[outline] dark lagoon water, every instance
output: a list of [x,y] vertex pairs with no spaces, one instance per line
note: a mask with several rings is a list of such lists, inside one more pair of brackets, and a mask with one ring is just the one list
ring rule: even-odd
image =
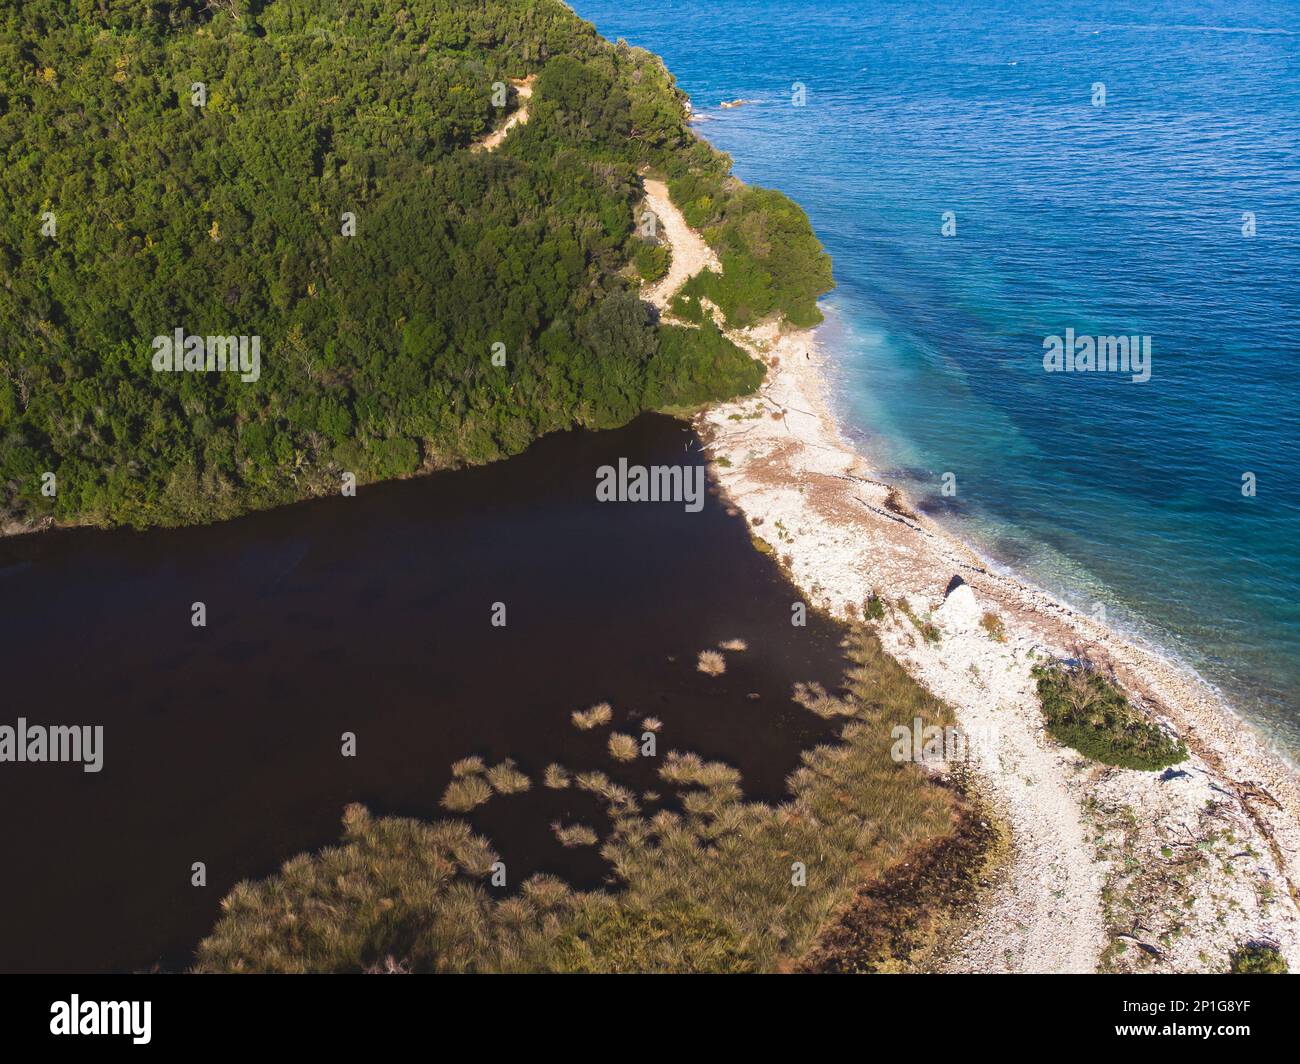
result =
[[[860,446],[911,492],[935,506],[988,553],[1091,612],[1099,603],[1112,623],[1141,633],[1195,666],[1281,741],[1300,751],[1300,498],[1294,490],[1300,438],[1300,8],[1295,3],[1115,0],[919,2],[696,0],[576,0],[574,7],[603,33],[659,53],[706,118],[699,131],[732,155],[740,178],[784,190],[804,207],[834,260],[838,288],[824,303],[836,405]],[[1042,340],[1072,328],[1078,335],[1140,335],[1152,338],[1151,376],[1045,373]],[[957,496],[940,496],[945,471],[956,476]],[[1241,494],[1246,472],[1257,476],[1257,496]],[[941,234],[946,211],[955,214],[955,236]],[[1097,82],[1106,86],[1105,107],[1092,106]],[[792,106],[796,82],[806,90],[806,106]],[[726,111],[717,105],[736,97],[754,102]],[[1254,214],[1255,236],[1243,235],[1245,213]]]
[[[750,797],[780,801],[800,750],[829,734],[829,726],[791,701],[792,684],[805,679],[836,686],[841,674],[840,628],[812,614],[805,628],[790,624],[795,591],[712,494],[698,514],[676,504],[595,502],[596,469],[603,464],[700,464],[698,442],[682,423],[650,415],[617,432],[552,436],[508,463],[362,489],[357,497],[318,500],[218,525],[172,531],[62,532],[0,541],[0,655],[8,698],[1,722],[104,725],[104,768],[92,775],[69,763],[0,765],[0,805],[6,810],[5,873],[0,881],[0,971],[90,971],[184,966],[217,917],[219,900],[238,879],[272,874],[288,856],[337,841],[344,805],[362,800],[374,811],[437,819],[452,760],[476,753],[493,762],[511,755],[535,783],[525,795],[497,797],[467,818],[496,844],[514,887],[534,871],[551,871],[582,887],[600,886],[609,872],[593,848],[563,849],[550,834],[550,821],[605,823],[586,792],[542,788],[541,772],[552,759],[573,770],[599,768],[638,790],[657,786],[651,760],[618,768],[604,748],[609,729],[578,733],[568,714],[607,699],[615,709],[614,728],[640,735],[644,715],[663,720],[659,751],[692,750],[737,766]],[[697,652],[732,637],[749,642],[717,679],[695,670]],[[208,886],[189,885],[194,861],[207,863]],[[340,736],[357,735],[358,757],[342,758]],[[207,627],[190,625],[194,601],[207,605]],[[506,627],[490,625],[495,602],[506,604]]]

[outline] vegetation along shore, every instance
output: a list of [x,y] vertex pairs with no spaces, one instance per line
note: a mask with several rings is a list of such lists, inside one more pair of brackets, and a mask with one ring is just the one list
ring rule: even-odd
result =
[[[202,6],[117,5],[101,18],[50,0],[8,14],[0,91],[8,103],[0,126],[5,210],[0,231],[0,524],[12,531],[55,523],[144,526],[201,523],[338,490],[347,473],[361,483],[513,455],[547,431],[621,426],[642,410],[687,407],[754,389],[759,369],[715,330],[660,325],[637,294],[639,280],[666,265],[633,212],[643,192],[639,171],[651,167],[670,183],[729,263],[726,301],[749,317],[781,311],[806,324],[830,281],[830,265],[801,211],[781,194],[748,189],[729,177],[730,162],[687,130],[684,98],[654,55],[605,41],[560,2],[380,3],[363,14],[340,0],[264,4],[256,14]],[[192,337],[260,337],[260,374],[153,373],[151,340],[179,330]]]
[[[783,194],[739,183],[725,157],[692,132],[690,105],[655,55],[604,39],[557,0],[441,4],[379,0],[363,17],[341,0],[267,3],[256,15],[124,4],[88,35],[82,18],[51,0],[7,16],[0,267],[0,521],[11,532],[65,524],[168,526],[214,521],[363,483],[513,456],[547,432],[620,426],[647,409],[693,417],[717,490],[808,603],[845,623],[846,672],[840,690],[800,685],[792,695],[804,709],[840,724],[835,739],[806,750],[782,803],[748,801],[738,771],[660,738],[649,717],[633,734],[613,730],[614,712],[579,706],[570,726],[609,733],[602,765],[457,762],[437,822],[346,810],[340,846],[290,859],[276,876],[236,887],[197,955],[198,970],[789,971],[1224,971],[1253,962],[1300,965],[1300,786],[1294,773],[1196,677],[986,561],[912,506],[849,445],[827,406],[818,298],[832,288],[831,265],[801,209]],[[564,847],[596,846],[615,871],[609,889],[579,890],[543,874],[505,892],[493,888],[498,855],[461,815],[540,787],[577,787],[599,799],[602,821],[552,826]],[[149,339],[174,334],[261,337],[259,374],[151,373]],[[932,757],[898,757],[899,729],[977,737]],[[657,748],[654,786],[622,781],[645,742]],[[725,674],[726,646],[700,652],[699,672]]]

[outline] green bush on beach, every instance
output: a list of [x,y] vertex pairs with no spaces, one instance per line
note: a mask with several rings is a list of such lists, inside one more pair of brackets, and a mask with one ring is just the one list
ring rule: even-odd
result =
[[1289,974],[1289,968],[1284,957],[1276,947],[1260,943],[1249,943],[1232,955],[1230,970],[1232,974]]
[[1185,745],[1172,737],[1133,707],[1123,692],[1113,681],[1084,662],[1074,667],[1061,663],[1035,667],[1033,671],[1048,732],[1058,741],[1099,762],[1125,768],[1156,771],[1185,760],[1188,755]]

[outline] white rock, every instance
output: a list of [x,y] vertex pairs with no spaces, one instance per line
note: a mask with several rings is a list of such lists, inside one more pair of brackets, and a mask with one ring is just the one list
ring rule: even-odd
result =
[[981,608],[970,586],[963,583],[953,590],[934,614],[942,626],[949,631],[969,632],[978,628],[981,616]]

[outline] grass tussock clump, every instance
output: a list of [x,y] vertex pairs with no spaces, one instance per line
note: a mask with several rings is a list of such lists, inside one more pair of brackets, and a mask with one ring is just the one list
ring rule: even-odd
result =
[[643,719],[641,723],[643,730],[653,733],[658,733],[662,730],[663,724],[661,720],[652,716],[648,716]]
[[794,700],[802,707],[825,719],[831,719],[838,716],[855,716],[858,710],[855,704],[831,696],[820,683],[797,683],[794,688]]
[[604,772],[591,771],[577,774],[574,779],[579,788],[595,795],[609,805],[612,809],[625,812],[636,810],[635,796],[632,791],[610,779]]
[[594,829],[584,824],[564,825],[557,821],[552,824],[552,831],[561,845],[567,848],[595,845],[599,840],[598,836]]
[[720,762],[706,762],[696,754],[670,751],[660,769],[660,776],[667,782],[680,786],[691,786],[711,788],[740,784],[740,774],[732,767]]
[[622,733],[615,733],[610,735],[608,742],[608,749],[610,754],[614,759],[625,762],[634,760],[637,756],[639,751],[638,743],[633,736]]
[[453,777],[459,778],[485,772],[486,765],[483,759],[477,756],[471,756],[459,760],[452,764],[451,769]]
[[931,620],[917,616],[906,599],[900,599],[898,605],[901,610],[917,629],[926,643],[937,644],[941,641],[942,635],[941,631]]
[[877,621],[883,619],[885,615],[885,601],[874,589],[863,605],[863,618],[868,621]]
[[997,642],[1002,643],[1006,642],[1006,633],[1004,623],[999,615],[992,611],[985,611],[981,617],[980,624],[983,629],[990,638]]
[[448,785],[441,800],[442,806],[452,812],[465,813],[487,802],[493,796],[493,788],[480,776],[476,774],[454,778]]
[[609,724],[612,720],[613,712],[609,703],[602,702],[585,711],[574,711],[571,716],[573,724],[580,730],[591,730],[596,727]]
[[1085,660],[1074,666],[1058,663],[1035,667],[1033,672],[1048,731],[1056,740],[1099,762],[1125,768],[1156,771],[1185,760],[1188,754],[1185,744],[1171,736],[1132,705],[1114,680],[1104,675]]
[[[804,752],[801,765],[788,779],[789,799],[776,805],[746,800],[736,769],[689,752],[671,752],[660,767],[660,777],[679,791],[680,810],[642,813],[632,792],[600,772],[579,772],[572,782],[601,800],[612,825],[599,848],[618,881],[618,891],[574,892],[553,878],[535,877],[503,899],[483,883],[496,856],[462,824],[425,825],[410,820],[351,817],[342,846],[291,860],[276,877],[235,888],[212,935],[198,947],[200,971],[362,971],[387,959],[409,971],[701,972],[776,971],[798,964],[866,883],[886,878],[926,845],[953,832],[962,799],[914,766],[891,759],[891,729],[920,717],[940,725],[953,722],[945,706],[915,684],[870,634],[859,630],[850,640],[839,738]],[[453,783],[485,785],[474,775]]]
[[736,638],[723,641],[719,645],[722,650],[734,652],[742,652],[748,650],[748,644],[744,639]]
[[552,789],[563,789],[570,787],[571,779],[569,772],[562,766],[556,763],[550,763],[544,771],[543,780],[545,786]]
[[713,650],[704,650],[699,653],[697,663],[697,671],[710,676],[718,676],[724,674],[726,669],[725,659],[720,652]]
[[531,784],[529,777],[519,770],[512,759],[507,759],[487,770],[486,775],[493,789],[502,794],[513,794],[530,790]]

